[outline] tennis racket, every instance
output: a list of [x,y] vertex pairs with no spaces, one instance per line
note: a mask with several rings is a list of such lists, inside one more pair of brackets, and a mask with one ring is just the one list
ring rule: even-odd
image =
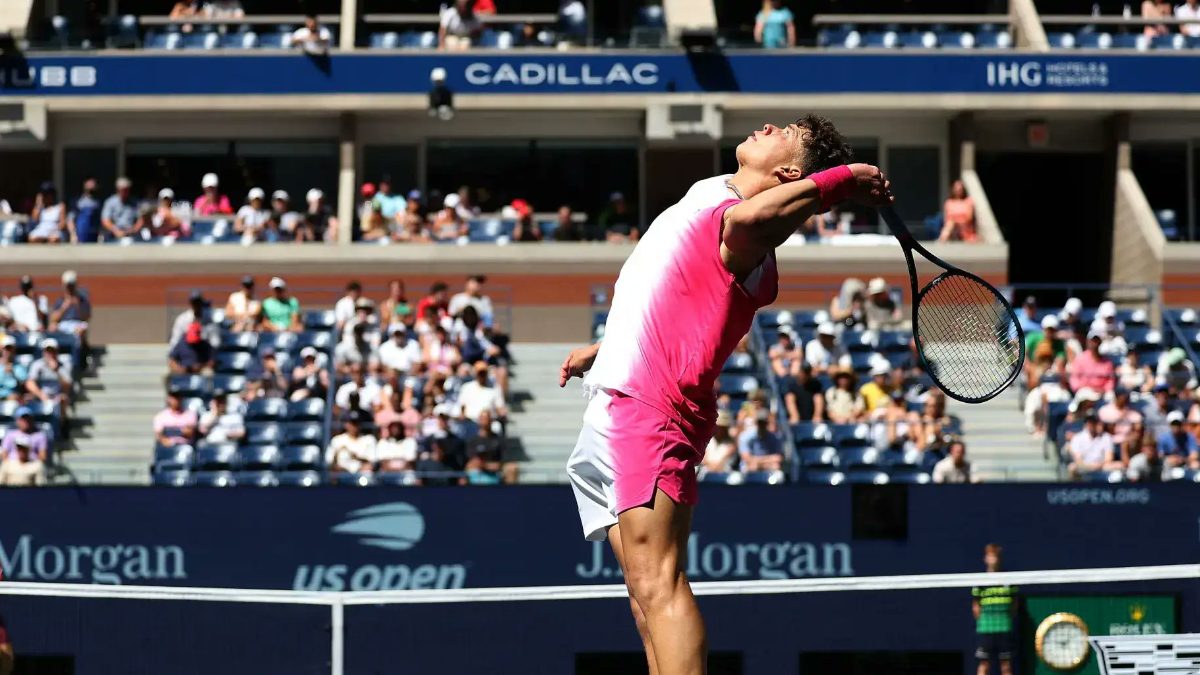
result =
[[[884,206],[880,211],[891,232],[902,246],[909,271],[912,296],[912,328],[918,352],[928,375],[950,397],[966,403],[980,403],[997,396],[1019,376],[1025,356],[1024,334],[1009,302],[991,285],[979,277],[945,262],[925,249],[912,235],[891,206]],[[918,278],[913,256],[914,250],[944,271],[918,291]]]

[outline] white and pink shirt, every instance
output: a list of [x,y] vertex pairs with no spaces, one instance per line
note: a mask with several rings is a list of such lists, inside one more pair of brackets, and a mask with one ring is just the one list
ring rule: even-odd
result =
[[725,267],[720,255],[722,220],[725,210],[738,201],[725,185],[726,175],[697,182],[680,201],[656,218],[623,266],[618,278],[601,348],[583,386],[592,394],[599,389],[615,390],[651,406],[696,430],[713,425],[716,414],[715,381],[730,353],[751,326],[756,310],[775,300],[779,278],[773,253],[741,284]]

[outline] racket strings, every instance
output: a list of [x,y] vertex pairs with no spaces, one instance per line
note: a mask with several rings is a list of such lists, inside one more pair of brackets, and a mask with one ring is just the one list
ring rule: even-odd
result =
[[989,287],[969,277],[951,273],[939,277],[929,284],[921,295],[917,310],[917,340],[930,374],[943,389],[959,398],[977,400],[989,397],[1005,387],[1020,366],[1021,356],[1020,335],[1015,318],[1004,301]]

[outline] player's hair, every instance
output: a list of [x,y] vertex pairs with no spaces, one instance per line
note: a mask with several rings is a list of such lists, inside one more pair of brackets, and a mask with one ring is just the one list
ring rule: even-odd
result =
[[999,556],[1002,552],[1002,547],[995,543],[989,543],[985,545],[985,549],[984,551],[985,555],[992,555]]
[[802,132],[804,149],[800,169],[805,176],[837,166],[850,163],[853,153],[846,140],[830,120],[816,114],[808,114],[801,117],[795,122]]

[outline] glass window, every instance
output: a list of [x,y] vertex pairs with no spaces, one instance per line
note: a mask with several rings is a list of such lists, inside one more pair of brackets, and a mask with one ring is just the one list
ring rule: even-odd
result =
[[366,182],[377,183],[386,177],[392,182],[393,190],[399,193],[406,193],[412,189],[421,187],[418,176],[418,148],[414,145],[368,145],[363,150],[363,174],[360,178],[359,185]]
[[63,160],[64,182],[63,191],[70,204],[81,194],[83,182],[88,178],[96,178],[98,194],[103,198],[115,192],[115,181],[117,177],[117,149],[113,147],[90,148],[84,147],[64,148]]
[[941,208],[940,150],[936,147],[901,147],[889,146],[886,173],[892,179],[897,191],[896,211],[905,222],[916,223],[923,222],[926,217],[937,214]]
[[1131,162],[1134,173],[1152,209],[1157,212],[1167,210],[1174,212],[1176,224],[1181,234],[1186,235],[1189,218],[1187,165],[1187,143],[1164,142],[1160,143],[1131,143]]

